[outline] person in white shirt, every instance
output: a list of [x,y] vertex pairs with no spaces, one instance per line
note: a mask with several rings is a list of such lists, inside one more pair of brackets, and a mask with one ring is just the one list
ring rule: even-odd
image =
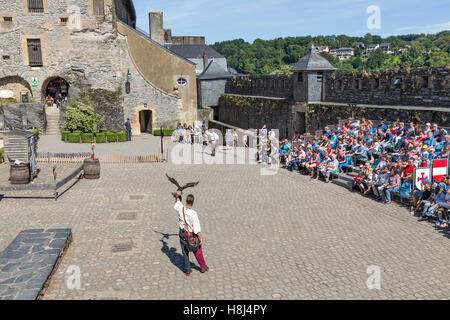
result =
[[210,141],[211,149],[211,156],[215,157],[216,150],[217,144],[218,139],[219,141],[219,137],[217,133],[213,131],[209,130],[207,132],[208,140]]
[[[183,206],[182,199],[180,195],[176,195],[176,201],[174,208],[178,213],[179,233],[181,248],[182,248],[185,271],[185,275],[189,276],[192,272],[191,266],[189,258],[189,251],[187,248],[187,244],[188,232],[193,233],[198,237],[200,246],[198,250],[194,254],[201,268],[201,272],[204,273],[209,270],[209,269],[205,262],[202,251],[203,239],[201,231],[201,227],[199,219],[197,213],[192,208],[194,201],[194,195],[188,195],[186,199],[186,206]],[[186,226],[190,230],[186,230]]]

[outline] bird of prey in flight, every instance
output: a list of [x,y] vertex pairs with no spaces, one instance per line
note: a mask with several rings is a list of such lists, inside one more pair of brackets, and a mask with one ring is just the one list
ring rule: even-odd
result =
[[191,188],[197,186],[199,184],[199,180],[198,182],[194,182],[190,183],[187,184],[182,187],[174,178],[172,178],[166,174],[167,177],[169,181],[175,185],[178,188],[177,191],[181,192],[181,196],[182,195],[184,190],[188,188]]

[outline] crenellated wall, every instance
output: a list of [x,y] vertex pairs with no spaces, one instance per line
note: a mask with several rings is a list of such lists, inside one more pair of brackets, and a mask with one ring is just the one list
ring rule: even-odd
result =
[[[325,83],[325,102],[331,102],[353,103],[380,105],[400,105],[423,106],[450,107],[450,97],[447,95],[450,87],[450,73],[448,68],[431,68],[429,69],[419,69],[408,71],[405,70],[364,73],[349,73],[333,74],[326,76]],[[395,84],[396,80],[401,81],[401,83]]]
[[283,98],[291,100],[293,99],[293,81],[291,76],[281,75],[259,75],[257,76],[238,76],[231,78],[227,81],[225,92],[227,94],[233,94],[254,96],[273,97]]
[[[450,68],[430,68],[428,69],[402,70],[394,71],[351,73],[338,73],[324,74],[324,86],[323,102],[332,102],[381,105],[400,105],[423,106],[450,107],[450,98],[448,94],[450,87]],[[259,75],[261,76],[238,76],[228,80],[226,87],[226,94],[284,98],[294,101],[294,85],[293,76]],[[296,94],[295,97],[302,103],[308,96],[312,102],[321,99],[307,86],[301,87],[297,86],[296,91],[305,91],[304,94]],[[396,80],[400,80],[401,84],[395,85]],[[311,100],[311,96],[317,98]]]

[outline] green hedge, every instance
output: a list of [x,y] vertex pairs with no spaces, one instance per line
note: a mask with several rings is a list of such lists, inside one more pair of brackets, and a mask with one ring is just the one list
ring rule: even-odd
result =
[[75,132],[73,133],[68,134],[68,142],[73,143],[80,143],[80,140],[81,134],[77,132],[77,133]]
[[4,161],[4,157],[3,156],[4,152],[4,148],[1,148],[0,151],[0,163],[3,163]]
[[[177,129],[164,129],[163,132],[165,137],[169,137],[172,136],[173,132]],[[153,134],[155,136],[160,136],[161,134],[161,130],[155,130]]]
[[104,133],[100,132],[102,133],[97,133],[96,136],[96,143],[106,143],[106,133]]
[[107,136],[107,141],[108,143],[112,143],[117,142],[117,139],[118,133],[113,131],[109,131],[108,133],[107,131],[106,138]]
[[[83,133],[79,131],[75,131],[72,133],[68,130],[61,130],[61,137],[62,141],[66,141],[67,136],[67,142],[72,143],[80,143],[80,137],[82,143],[89,143],[94,142],[94,133]],[[126,142],[126,132],[122,131],[118,132],[110,130],[106,131],[102,129],[100,133],[95,134],[96,138],[96,143],[106,143],[107,141],[110,143],[114,143],[118,141],[121,142]]]
[[93,133],[85,133],[81,134],[81,137],[82,143],[92,143],[94,141],[94,137]]
[[61,133],[61,137],[62,141],[65,141],[67,136],[71,133],[70,132],[69,130],[62,130]]
[[125,131],[121,131],[123,132],[120,132],[116,135],[118,135],[118,138],[119,142],[126,142],[127,134]]

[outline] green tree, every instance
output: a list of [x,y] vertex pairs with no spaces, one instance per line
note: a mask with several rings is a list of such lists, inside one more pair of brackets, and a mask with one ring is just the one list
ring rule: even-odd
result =
[[64,129],[72,131],[79,130],[85,133],[95,133],[102,128],[103,124],[99,117],[95,115],[93,108],[86,103],[78,101],[79,102],[72,102],[70,107],[66,108],[65,119],[66,119]]
[[450,66],[450,56],[447,52],[443,51],[434,51],[429,55],[427,63],[429,67],[441,67]]
[[377,49],[371,54],[366,63],[367,68],[370,70],[379,70],[383,64],[383,63],[385,59],[385,55],[381,49]]

